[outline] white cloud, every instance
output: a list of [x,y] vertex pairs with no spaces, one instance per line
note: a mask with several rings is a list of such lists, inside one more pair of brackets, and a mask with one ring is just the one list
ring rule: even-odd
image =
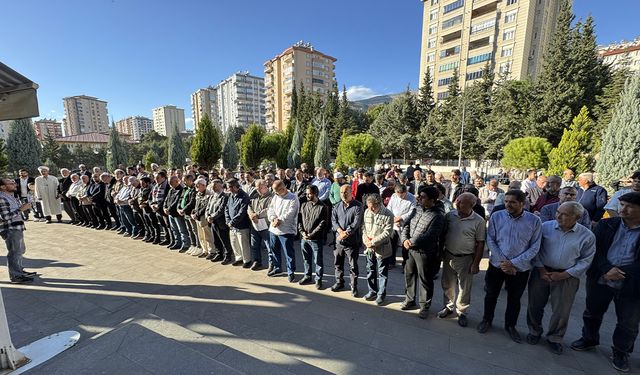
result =
[[380,94],[376,92],[372,89],[368,87],[361,85],[357,85],[355,86],[351,86],[347,88],[347,96],[348,100],[353,101],[361,100],[369,98],[380,95]]
[[185,128],[188,129],[193,129],[194,127],[194,122],[193,118],[189,117],[190,118],[185,118]]

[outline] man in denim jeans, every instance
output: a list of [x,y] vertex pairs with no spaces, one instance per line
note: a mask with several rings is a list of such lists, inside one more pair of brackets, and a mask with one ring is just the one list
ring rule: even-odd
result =
[[191,244],[185,221],[183,216],[179,214],[178,209],[183,188],[181,184],[180,179],[176,176],[171,176],[169,182],[170,188],[167,194],[167,197],[164,202],[164,211],[168,217],[170,228],[173,234],[173,238],[174,242],[167,247],[171,250],[178,250],[181,252],[185,252],[190,248]]
[[251,233],[251,250],[253,262],[251,266],[251,270],[257,270],[262,269],[262,250],[263,246],[267,249],[269,260],[269,273],[273,267],[271,260],[272,254],[269,242],[268,220],[267,216],[268,208],[273,196],[265,180],[261,179],[255,181],[255,188],[256,196],[252,199],[247,211],[252,224]]
[[300,220],[298,224],[298,228],[301,238],[301,247],[305,272],[304,276],[299,283],[301,285],[307,284],[312,282],[311,271],[312,273],[312,259],[314,260],[315,268],[315,283],[316,289],[322,289],[323,265],[323,254],[322,250],[328,225],[328,208],[326,204],[320,201],[318,196],[319,192],[318,186],[309,184],[306,188],[306,202],[302,204],[300,211],[301,211]]
[[282,273],[282,261],[281,257],[282,249],[284,246],[288,272],[288,282],[295,282],[295,254],[293,246],[294,239],[297,232],[297,225],[299,209],[299,202],[296,195],[288,191],[283,181],[277,180],[272,184],[272,188],[275,194],[269,206],[268,213],[270,237],[270,242],[273,254],[273,269],[267,276],[275,276]]

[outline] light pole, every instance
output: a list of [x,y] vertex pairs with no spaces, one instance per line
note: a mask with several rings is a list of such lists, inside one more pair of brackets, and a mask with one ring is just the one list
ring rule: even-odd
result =
[[464,127],[465,123],[466,105],[466,99],[464,95],[464,91],[466,91],[467,85],[466,75],[465,74],[465,79],[464,88],[461,94],[462,104],[461,130],[460,132],[459,153],[458,168],[460,169],[462,166],[462,151],[463,145]]

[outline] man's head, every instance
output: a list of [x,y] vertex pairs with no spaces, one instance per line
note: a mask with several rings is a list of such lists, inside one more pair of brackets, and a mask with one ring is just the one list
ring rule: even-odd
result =
[[247,181],[249,183],[253,183],[255,180],[255,174],[251,171],[249,171],[244,174],[245,181]]
[[640,192],[633,191],[623,195],[619,199],[620,205],[620,209],[619,214],[621,218],[627,222],[632,222],[636,224],[640,223]]
[[366,200],[366,204],[368,209],[375,213],[379,213],[381,206],[382,208],[382,199],[380,195],[376,193],[371,194],[367,195]]
[[97,166],[94,166],[92,170],[94,174],[101,174],[102,172],[101,168]]
[[396,179],[393,177],[389,177],[387,180],[387,184],[386,188],[389,189],[394,189],[396,185]]
[[413,171],[413,174],[414,180],[419,181],[423,180],[422,179],[422,171],[417,169]]
[[145,171],[145,165],[142,163],[138,163],[136,167],[137,172],[140,173],[144,173]]
[[480,177],[478,177],[474,179],[474,186],[479,189],[484,186],[484,180]]
[[238,193],[240,189],[240,185],[237,179],[233,178],[230,178],[225,181],[226,186],[229,192],[233,194],[237,194]]
[[140,182],[137,178],[136,176],[130,176],[128,182],[130,185],[137,188],[140,184]]
[[272,189],[274,193],[283,198],[286,194],[287,196],[288,191],[285,184],[282,180],[277,180],[272,183]]
[[70,173],[69,169],[66,168],[62,168],[61,170],[60,168],[60,172],[61,176],[66,178],[67,177],[71,174]]
[[84,174],[81,176],[81,180],[84,185],[88,184],[90,181],[90,177],[88,175]]
[[169,183],[172,188],[176,188],[180,183],[180,178],[177,176],[175,175],[170,177]]
[[255,186],[257,191],[259,195],[264,196],[268,194],[269,192],[269,186],[265,179],[259,179],[255,181]]
[[434,180],[438,183],[442,183],[444,179],[444,177],[442,173],[438,172],[437,171],[434,175]]
[[527,178],[532,181],[536,180],[537,172],[535,169],[529,169],[527,172]]
[[74,173],[75,174],[71,174],[70,178],[73,183],[74,183],[80,180],[80,176],[79,175]]
[[219,193],[223,191],[224,185],[223,181],[220,179],[213,179],[211,182],[211,187],[214,192]]
[[323,168],[321,167],[317,169],[316,173],[316,177],[319,179],[324,179],[326,176],[326,170]]
[[114,172],[114,174],[117,180],[120,181],[125,176],[125,172],[124,171],[120,169],[116,169]]
[[177,169],[175,172],[175,176],[180,180],[182,179],[184,175],[184,171],[181,169]]
[[202,178],[198,178],[195,182],[195,185],[198,192],[203,193],[206,191],[207,183],[206,179]]
[[406,185],[408,180],[408,179],[405,173],[400,173],[398,176],[398,180],[400,184]]
[[407,188],[407,186],[402,184],[396,184],[394,188],[394,191],[397,196],[401,199],[405,199],[408,193]]
[[631,179],[631,186],[632,190],[637,191],[635,192],[640,192],[640,171],[636,171],[632,174]]
[[537,187],[541,189],[545,188],[547,183],[548,177],[543,175],[542,175],[537,178],[536,183]]
[[525,203],[526,197],[525,193],[520,190],[510,190],[505,193],[504,203],[506,211],[513,216],[519,216],[523,212]]
[[353,199],[351,186],[349,184],[345,184],[340,187],[340,194],[341,200],[345,203],[349,203]]
[[383,174],[376,174],[375,177],[376,184],[380,185],[380,186],[384,185],[385,181],[385,175]]
[[143,188],[148,188],[151,183],[151,178],[146,176],[140,179],[141,184]]
[[29,172],[25,169],[20,169],[19,172],[20,177],[24,179],[28,177],[29,176]]
[[166,171],[160,170],[162,171],[157,172],[156,177],[155,176],[156,183],[160,184],[167,180],[167,175]]
[[319,191],[317,186],[315,185],[307,185],[305,192],[307,200],[309,201],[316,202]]
[[369,172],[365,172],[364,176],[365,182],[365,183],[369,184],[372,183],[374,178],[373,173]]
[[192,187],[194,182],[195,177],[194,176],[193,174],[189,173],[184,176],[183,179],[184,184],[188,187]]
[[522,186],[522,182],[517,180],[512,180],[508,186],[508,190],[521,190]]
[[567,181],[572,181],[574,178],[574,171],[571,169],[565,169],[563,172],[563,179]]
[[594,177],[592,173],[583,173],[578,176],[578,184],[580,187],[587,188],[592,185],[594,181]]
[[433,186],[438,190],[439,194],[439,195],[438,199],[440,200],[444,198],[446,193],[446,189],[444,185],[440,183],[437,183]]
[[437,188],[430,186],[424,186],[419,189],[418,197],[418,203],[424,208],[430,208],[434,206],[438,200],[440,194]]
[[133,176],[137,174],[137,168],[133,166],[129,166],[128,168],[127,166],[127,173],[129,176]]
[[86,169],[86,165],[82,164],[81,163],[78,167],[80,171],[85,171]]
[[490,190],[495,191],[497,190],[499,184],[497,179],[494,178],[489,181],[488,186]]
[[461,171],[457,169],[455,169],[451,171],[451,178],[452,182],[457,184],[458,183],[460,182]]
[[427,184],[433,184],[436,182],[435,179],[435,173],[431,170],[427,170],[425,174]]
[[562,180],[559,176],[553,175],[552,175],[547,180],[545,188],[548,193],[552,195],[556,195],[559,193],[561,185],[562,185]]
[[49,174],[49,168],[45,166],[42,166],[38,167],[38,170],[42,176],[47,177]]
[[345,182],[345,178],[343,174],[340,172],[335,172],[334,174],[334,178],[335,182],[336,182],[341,185]]
[[460,195],[457,200],[457,209],[459,213],[466,217],[472,214],[473,208],[476,204],[477,200],[476,196],[469,192],[465,192]]
[[10,194],[14,193],[17,189],[17,186],[15,181],[11,179],[4,178],[0,178],[0,191],[4,192],[5,193]]
[[560,190],[559,195],[559,202],[561,203],[575,201],[577,200],[577,189],[574,187],[569,186],[565,186]]
[[106,184],[108,184],[111,182],[112,178],[112,177],[109,173],[105,172],[104,171],[101,175],[100,173],[100,181],[101,181]]
[[584,213],[584,207],[579,203],[574,201],[570,201],[561,204],[558,209],[556,213],[556,219],[560,228],[566,230],[573,228]]

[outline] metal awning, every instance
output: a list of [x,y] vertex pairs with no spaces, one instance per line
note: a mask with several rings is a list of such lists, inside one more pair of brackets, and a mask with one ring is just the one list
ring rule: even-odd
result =
[[39,116],[37,96],[36,92],[38,85],[1,62],[0,63],[0,121],[35,117]]

